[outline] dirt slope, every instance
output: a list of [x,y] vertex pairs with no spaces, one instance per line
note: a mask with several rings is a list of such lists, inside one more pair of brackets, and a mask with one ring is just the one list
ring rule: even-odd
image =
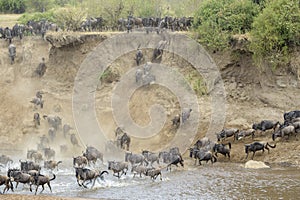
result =
[[[33,127],[33,113],[38,112],[42,114],[55,114],[61,116],[64,123],[68,123],[74,127],[74,121],[72,111],[72,96],[74,79],[79,68],[86,55],[110,34],[96,34],[98,35],[81,36],[80,42],[71,43],[66,39],[57,41],[52,45],[39,37],[26,37],[23,41],[16,40],[17,56],[15,65],[9,65],[7,41],[0,40],[0,103],[0,108],[2,115],[0,115],[0,141],[3,153],[16,154],[18,158],[25,158],[27,148],[35,148],[40,136],[47,133],[48,128],[46,123],[43,119],[41,125],[38,129]],[[242,129],[250,128],[252,123],[265,119],[277,120],[282,121],[283,112],[300,108],[299,89],[300,83],[296,76],[292,75],[288,71],[274,72],[255,68],[252,64],[250,57],[247,53],[235,54],[228,52],[224,54],[212,54],[220,69],[227,93],[227,107],[225,128],[234,127]],[[168,114],[167,123],[159,135],[155,136],[150,140],[138,141],[133,137],[132,146],[132,151],[138,152],[142,149],[148,149],[156,151],[173,138],[175,130],[171,130],[170,120],[179,110],[178,101],[174,95],[165,88],[152,84],[147,90],[139,89],[132,97],[129,104],[131,117],[141,126],[147,124],[150,120],[147,112],[141,112],[149,109],[152,104],[158,102],[166,108]],[[96,110],[99,122],[103,125],[103,130],[109,139],[114,139],[113,131],[116,127],[111,108],[111,94],[118,78],[135,66],[134,52],[130,52],[128,55],[121,57],[112,64],[110,76],[106,77],[103,84],[96,90]],[[257,154],[256,160],[261,160],[272,163],[279,163],[299,165],[300,149],[300,143],[293,138],[288,141],[278,142],[276,148],[271,150],[270,154]],[[198,92],[198,97],[201,113],[201,124],[196,139],[204,137],[210,118],[209,95],[201,95],[206,92],[204,85]],[[196,74],[191,65],[182,59],[166,53],[163,58],[162,63],[175,67],[192,82],[200,76],[190,74]],[[69,150],[65,153],[60,153],[59,157],[67,157],[82,153],[83,146],[79,147],[71,145],[69,135],[66,139],[61,135],[51,144],[59,153],[61,145],[67,144]],[[231,161],[244,162],[244,143],[251,143],[251,138],[244,141],[233,142]],[[45,105],[43,109],[33,107],[29,101],[34,97],[37,90],[44,90]],[[33,77],[33,72],[42,58],[46,57],[47,72],[43,78]],[[263,135],[257,134],[255,140],[271,141],[271,132]],[[145,50],[145,57],[153,55],[151,50]],[[141,103],[140,98],[146,95],[146,103]],[[219,157],[220,161],[229,162],[225,158]],[[299,66],[299,62],[294,62],[295,67]],[[77,133],[73,129],[71,133]]]

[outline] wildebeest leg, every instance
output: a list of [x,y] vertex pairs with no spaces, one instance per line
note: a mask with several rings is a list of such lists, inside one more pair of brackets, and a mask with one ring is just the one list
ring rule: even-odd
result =
[[47,184],[52,194],[52,189],[50,185],[50,182],[47,183]]
[[95,183],[97,177],[95,177],[93,183],[91,187],[92,189],[94,187]]
[[35,196],[37,193],[37,192],[39,185],[37,185],[35,192]]
[[252,160],[253,160],[255,153],[255,151],[253,151]]
[[[269,148],[268,146],[265,146],[265,150],[266,148],[268,151],[269,154]],[[264,153],[264,148],[263,150]]]
[[80,187],[82,186],[79,181],[80,181],[80,177],[78,175],[77,180],[77,182]]
[[249,154],[248,152],[245,159],[249,158],[248,157],[248,153]]

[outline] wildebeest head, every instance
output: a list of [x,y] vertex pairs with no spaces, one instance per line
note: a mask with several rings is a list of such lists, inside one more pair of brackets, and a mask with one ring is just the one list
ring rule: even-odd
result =
[[251,145],[247,144],[245,146],[245,153],[248,153],[249,151],[250,146]]

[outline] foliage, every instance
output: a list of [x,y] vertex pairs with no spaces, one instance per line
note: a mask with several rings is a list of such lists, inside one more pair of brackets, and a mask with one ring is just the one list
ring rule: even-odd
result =
[[7,13],[16,13],[14,14],[24,13],[26,8],[25,1],[26,0],[0,0],[0,12]]
[[275,67],[279,65],[285,64],[289,62],[289,55],[293,47],[300,45],[300,15],[299,0],[273,0],[266,4],[266,6],[262,13],[256,17],[253,24],[253,28],[251,32],[251,37],[252,41],[250,45],[250,48],[253,53],[253,57],[255,62],[259,65],[265,61]]
[[194,17],[194,26],[197,30],[199,35],[199,42],[204,44],[209,47],[213,48],[215,50],[221,50],[228,46],[229,39],[231,35],[238,34],[242,34],[250,30],[253,19],[259,12],[259,6],[250,0],[205,0],[200,6]]
[[55,10],[54,15],[54,21],[58,26],[63,28],[63,30],[70,30],[72,31],[79,30],[82,23],[86,18],[87,17],[86,10],[82,9],[78,7],[69,6],[67,7],[63,7]]
[[26,0],[26,4],[27,10],[25,11],[30,12],[45,12],[51,9],[52,8],[53,8],[55,1],[53,0]]
[[51,11],[41,13],[41,12],[30,13],[26,13],[21,16],[18,20],[21,24],[27,24],[27,22],[33,20],[31,21],[36,21],[47,20],[51,22],[54,22],[55,21],[54,16],[54,10],[49,10]]

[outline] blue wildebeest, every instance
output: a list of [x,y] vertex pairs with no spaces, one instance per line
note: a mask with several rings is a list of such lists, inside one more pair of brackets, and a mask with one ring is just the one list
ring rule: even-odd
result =
[[[103,179],[103,177],[104,173],[108,174],[108,171],[105,171],[105,170],[101,172],[100,170],[91,169],[83,168],[79,168],[75,167],[75,171],[76,171],[75,175],[77,180],[78,185],[86,188],[88,187],[84,184],[86,181],[90,181],[90,183],[91,183],[93,179],[93,182],[91,187],[92,189],[95,184],[96,179],[99,178]],[[81,179],[82,183],[79,182]]]
[[279,123],[278,121],[266,120],[264,120],[258,123],[254,123],[252,126],[253,129],[256,130],[260,130],[264,132],[267,130],[273,129],[274,131],[276,127]]
[[274,142],[277,137],[282,137],[282,138],[286,136],[288,136],[287,140],[288,138],[289,140],[290,135],[295,134],[295,138],[297,135],[295,130],[295,126],[291,125],[285,126],[284,124],[281,128],[280,126],[279,129],[275,131],[272,135],[272,138]]
[[269,154],[269,148],[267,147],[275,148],[276,146],[276,144],[273,146],[268,143],[262,142],[256,142],[249,144],[245,144],[245,153],[247,154],[245,159],[249,158],[248,157],[249,152],[253,152],[252,158],[253,160],[256,151],[260,151],[260,150],[264,152],[264,149],[267,149]]
[[130,162],[131,164],[131,166],[133,166],[137,164],[144,165],[144,162],[147,166],[148,164],[148,163],[145,157],[146,156],[144,156],[141,154],[134,154],[131,152],[126,152],[125,155],[125,162]]
[[[128,170],[128,163],[126,162],[120,162],[112,161],[108,161],[108,170],[112,170],[113,172],[113,176],[115,176],[119,178],[124,174],[126,175],[126,174]],[[120,173],[121,171],[121,175]]]
[[85,149],[87,150],[83,153],[83,157],[84,155],[88,160],[89,165],[92,161],[94,165],[96,163],[98,159],[102,161],[103,163],[103,152],[102,154],[99,150],[92,146],[89,146]]
[[201,165],[201,161],[206,161],[206,163],[210,160],[212,164],[218,160],[216,158],[211,151],[208,151],[204,149],[199,149],[195,146],[196,147],[190,148],[190,155],[191,159],[193,156],[195,159],[195,165],[197,161],[198,158],[199,164],[200,165]]
[[12,65],[13,63],[14,65],[16,54],[16,46],[15,45],[11,43],[8,48],[10,60]]
[[228,143],[229,148],[227,148],[225,144],[215,144],[213,147],[213,152],[214,152],[216,157],[218,157],[217,154],[220,153],[226,157],[227,155],[230,160],[230,155],[231,143]]
[[224,129],[220,132],[216,134],[217,136],[217,140],[219,141],[224,140],[229,137],[233,137],[233,140],[235,140],[236,135],[239,131],[239,129],[233,128],[229,129]]
[[153,166],[151,165],[155,162],[157,162],[158,165],[159,163],[159,156],[155,153],[151,152],[147,150],[144,150],[143,149],[142,154],[146,159],[149,164],[150,162],[150,166]]

